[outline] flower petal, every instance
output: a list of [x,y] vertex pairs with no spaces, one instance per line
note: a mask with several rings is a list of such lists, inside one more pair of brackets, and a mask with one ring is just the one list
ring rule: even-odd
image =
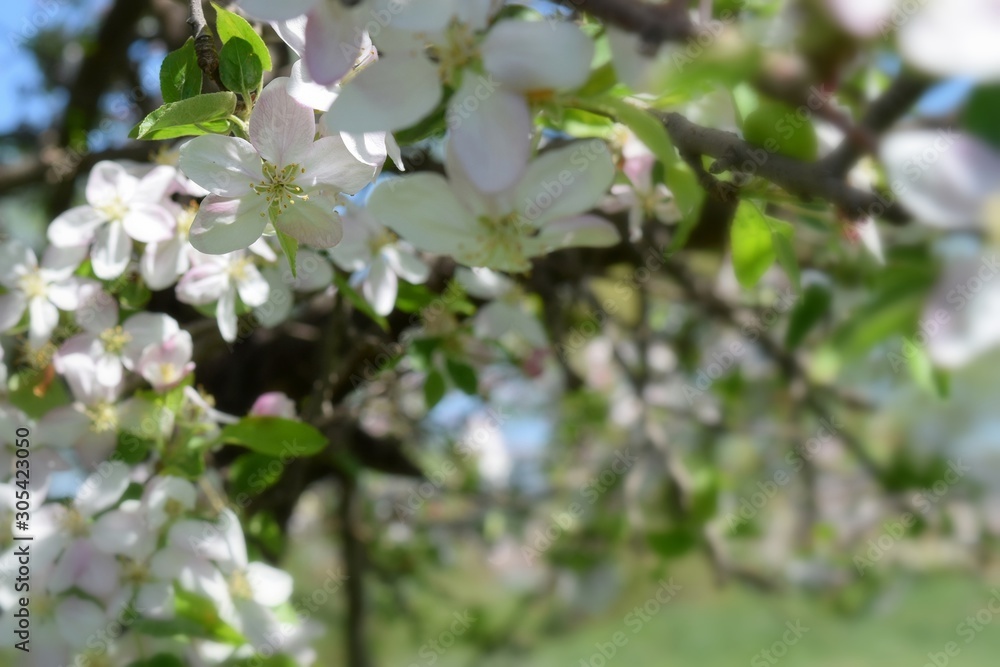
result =
[[138,183],[138,179],[127,172],[123,166],[116,162],[104,160],[99,162],[93,166],[88,177],[86,188],[86,197],[89,204],[95,207],[101,207],[127,201],[135,194]]
[[183,241],[176,237],[164,242],[147,244],[140,261],[140,272],[149,290],[156,291],[165,289],[174,283],[189,267],[189,262]]
[[235,341],[237,336],[236,293],[235,288],[229,287],[219,298],[216,307],[216,319],[220,334],[224,340],[231,343]]
[[426,264],[412,253],[401,249],[397,246],[387,246],[382,249],[382,254],[390,267],[397,275],[412,284],[421,284],[429,278],[430,269]]
[[121,275],[125,270],[131,258],[132,246],[132,241],[125,233],[123,225],[120,221],[112,221],[98,230],[94,241],[94,245],[91,253],[93,270],[96,276],[104,280],[111,280]]
[[50,243],[62,247],[87,245],[92,241],[97,229],[109,219],[106,214],[88,205],[71,208],[58,216],[51,222],[47,230],[47,236]]
[[295,181],[308,191],[318,187],[328,186],[336,191],[355,194],[371,182],[376,174],[374,166],[358,160],[349,150],[340,136],[329,136],[321,138],[312,144],[302,158],[301,166],[305,170]]
[[472,184],[481,192],[494,193],[508,189],[516,183],[527,167],[531,150],[531,133],[533,125],[528,104],[521,95],[500,89],[491,92],[483,86],[483,79],[467,77],[449,103],[448,124],[451,135],[450,145]]
[[306,27],[304,60],[313,79],[321,85],[333,84],[350,72],[361,50],[360,37],[364,31],[352,21],[350,10],[339,3],[320,2],[310,13]]
[[429,252],[452,255],[463,253],[467,249],[477,247],[476,234],[477,226],[470,213],[459,201],[446,179],[437,174],[420,173],[410,176],[384,181],[377,186],[368,201],[368,209],[380,223],[394,230],[413,245]]
[[593,42],[578,28],[570,23],[546,21],[533,22],[507,20],[496,23],[483,41],[481,49],[484,68],[502,84],[522,92],[575,89],[587,81],[594,52]]
[[611,185],[615,170],[610,154],[604,142],[597,139],[578,142],[544,153],[531,162],[514,192],[514,203],[520,213],[528,220],[540,225],[549,220],[580,214],[594,207]]
[[280,77],[271,81],[262,91],[255,105],[249,121],[250,141],[264,159],[272,163],[280,168],[298,162],[312,143],[316,132],[315,118],[313,110],[297,101],[289,95],[287,87],[289,81],[288,77]]
[[383,254],[379,253],[374,259],[368,270],[368,274],[362,285],[363,296],[370,303],[377,314],[385,316],[392,312],[396,299],[398,287],[398,280],[396,275],[390,268]]
[[129,466],[120,461],[102,462],[96,471],[91,474],[82,484],[75,497],[74,504],[77,510],[86,517],[92,517],[117,503],[128,487],[130,471]]
[[605,219],[592,215],[583,215],[575,217],[564,218],[548,222],[542,226],[538,235],[524,240],[525,253],[532,257],[542,255],[565,247],[604,247],[616,245],[621,239],[615,227]]
[[251,186],[263,180],[260,157],[252,144],[240,138],[215,135],[203,135],[189,141],[180,148],[179,166],[187,177],[210,192],[219,195],[231,197],[238,197],[250,194],[252,190]]
[[18,291],[0,295],[0,332],[4,332],[18,324],[23,316],[27,306],[27,298],[23,292]]
[[47,342],[58,323],[59,317],[58,310],[53,304],[43,297],[31,298],[28,304],[28,308],[30,320],[29,327],[29,339],[32,344],[37,347]]
[[176,223],[174,217],[163,207],[158,204],[139,202],[131,205],[122,222],[126,233],[137,242],[147,243],[165,241],[173,237]]
[[379,60],[359,72],[355,78],[348,82],[323,118],[327,128],[333,133],[342,131],[356,133],[400,130],[413,125],[435,109],[441,98],[441,89],[437,67],[423,56],[410,57],[404,53],[398,57]]
[[241,199],[229,199],[213,194],[204,199],[197,213],[190,231],[189,241],[196,250],[208,254],[218,255],[245,249],[261,237],[268,221],[266,210],[267,202],[262,196],[248,196]]
[[1000,14],[996,0],[925,0],[912,15],[907,17],[899,29],[898,44],[899,53],[912,64],[930,73],[943,77],[970,77],[980,80],[994,80],[1000,77],[1000,50],[995,42],[1000,31]]
[[229,288],[230,284],[225,265],[207,263],[195,266],[182,277],[177,286],[176,291],[179,301],[193,305],[205,305],[219,300]]
[[287,90],[294,99],[302,104],[317,110],[327,111],[339,94],[339,86],[324,86],[314,81],[306,68],[303,60],[297,60],[292,66]]
[[339,215],[333,208],[338,205],[335,198],[320,191],[310,193],[309,200],[301,200],[283,210],[277,219],[276,224],[279,229],[302,243],[319,248],[327,248],[335,246],[342,239],[343,229]]
[[283,0],[279,3],[272,0],[240,0],[240,6],[249,15],[262,21],[282,21],[294,18],[309,11],[317,4],[317,0]]
[[253,265],[249,265],[243,268],[243,275],[237,283],[237,290],[240,297],[244,304],[251,307],[256,307],[261,305],[268,300],[269,286],[267,282]]

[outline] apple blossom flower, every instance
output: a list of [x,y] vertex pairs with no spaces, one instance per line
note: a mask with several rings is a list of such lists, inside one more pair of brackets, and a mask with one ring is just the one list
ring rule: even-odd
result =
[[457,267],[455,274],[456,280],[470,296],[482,299],[490,299],[491,302],[479,308],[473,319],[473,330],[477,338],[492,340],[497,340],[513,334],[534,348],[542,348],[548,345],[548,339],[544,329],[536,317],[525,309],[523,295],[514,281],[502,274],[489,269]]
[[295,293],[309,293],[324,290],[336,291],[332,285],[333,277],[333,269],[328,259],[318,252],[306,249],[299,251],[297,257],[297,273],[293,275],[286,256],[282,255],[275,264],[264,267],[260,273],[270,286],[267,300],[262,304],[254,308],[254,315],[260,326],[273,327],[287,320],[295,304]]
[[223,254],[247,248],[261,237],[270,220],[276,230],[302,243],[324,248],[336,245],[342,236],[342,226],[334,207],[339,204],[339,192],[354,194],[371,181],[375,169],[356,160],[338,137],[324,137],[314,141],[316,128],[313,111],[290,97],[287,91],[288,78],[276,78],[266,86],[257,100],[249,121],[250,142],[240,138],[210,135],[196,137],[181,148],[180,165],[186,175],[210,192],[200,206],[190,230],[190,243],[199,251],[210,254]]
[[97,285],[96,281],[72,276],[83,257],[82,248],[62,248],[51,246],[46,250],[40,266],[32,250],[16,242],[9,242],[0,246],[0,266],[6,267],[0,278],[0,284],[7,288],[8,292],[0,296],[0,332],[9,330],[19,322],[26,311],[29,315],[29,342],[37,348],[49,340],[59,321],[59,310],[72,311],[79,306],[81,288],[85,285]]
[[531,259],[568,246],[602,247],[616,244],[620,239],[614,227],[602,218],[584,213],[595,205],[612,181],[615,170],[604,142],[594,140],[573,144],[544,153],[530,163],[520,181],[507,191],[495,194],[482,193],[470,182],[449,149],[446,159],[447,179],[437,174],[421,173],[381,183],[369,197],[368,208],[376,219],[422,250],[452,256],[462,264],[513,272],[528,271]]
[[157,391],[166,391],[178,385],[190,373],[194,370],[195,364],[191,361],[193,352],[193,341],[189,332],[182,330],[174,332],[161,341],[145,348],[136,365],[136,371]]
[[161,204],[175,176],[175,169],[166,166],[156,167],[140,178],[130,174],[121,164],[102,160],[91,169],[86,188],[87,204],[69,209],[52,221],[48,229],[48,239],[52,245],[59,247],[92,245],[91,256],[94,274],[107,281],[122,275],[131,258],[133,240],[144,243],[169,239],[173,232],[174,219]]
[[122,325],[117,325],[117,316],[109,323],[102,323],[85,327],[85,332],[72,337],[64,343],[54,357],[54,362],[57,372],[64,373],[66,367],[73,367],[74,362],[66,359],[69,355],[88,355],[93,359],[97,382],[108,387],[116,387],[122,382],[124,369],[140,372],[139,366],[143,353],[151,346],[162,343],[179,332],[179,324],[168,315],[153,313],[137,313],[126,320]]
[[[23,452],[21,457],[17,456],[18,448],[15,441],[18,428],[27,428],[32,432],[35,428],[35,422],[19,409],[0,400],[0,481],[24,479],[16,474],[16,462],[23,459]],[[31,492],[29,500],[36,506],[46,498],[52,473],[69,469],[69,465],[59,454],[56,448],[50,446],[44,441],[30,443],[30,474],[27,481]]]
[[147,287],[153,291],[162,290],[172,285],[190,268],[192,249],[188,241],[190,229],[196,214],[196,207],[183,208],[173,202],[167,202],[163,205],[177,218],[173,236],[167,240],[147,243],[139,262],[139,271]]
[[650,216],[666,224],[675,223],[681,216],[674,203],[673,197],[666,185],[653,179],[653,169],[656,159],[650,150],[629,131],[622,148],[622,171],[629,178],[630,184],[618,183],[612,185],[609,194],[600,205],[602,212],[613,213],[628,210],[628,218],[631,242],[641,239],[643,224]]
[[363,295],[378,315],[388,315],[394,307],[398,290],[398,277],[414,284],[422,284],[429,276],[429,267],[417,257],[410,246],[397,238],[376,220],[367,209],[351,207],[346,216],[345,234],[342,243],[328,251],[334,262],[342,269],[355,272],[355,284],[360,283]]
[[268,298],[269,286],[245,250],[222,255],[206,255],[181,278],[176,289],[177,297],[181,302],[196,305],[205,305],[216,302],[216,317],[221,335],[228,342],[236,341],[237,334],[236,296],[247,306],[253,307],[262,305]]
[[289,419],[297,419],[295,402],[282,392],[268,392],[259,396],[255,401],[249,412],[252,415],[283,417]]

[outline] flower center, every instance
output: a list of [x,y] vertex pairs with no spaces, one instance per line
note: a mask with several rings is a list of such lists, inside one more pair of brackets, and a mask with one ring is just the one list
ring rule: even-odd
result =
[[181,378],[180,368],[175,364],[168,362],[164,362],[157,365],[158,366],[161,382],[164,384],[172,384]]
[[396,242],[398,238],[394,233],[387,229],[384,229],[371,236],[368,243],[372,254],[373,255],[377,254],[381,249]]
[[150,580],[150,573],[148,568],[144,563],[130,559],[128,559],[124,562],[122,570],[125,581],[135,585],[140,585]]
[[496,220],[485,216],[479,217],[480,232],[477,236],[478,247],[470,257],[471,263],[483,266],[490,266],[496,264],[523,266],[526,271],[528,264],[522,243],[526,232],[525,222],[518,213],[511,213]]
[[42,277],[39,271],[32,271],[22,276],[18,281],[18,286],[26,295],[29,299],[46,297],[47,291],[47,283]]
[[241,257],[232,261],[228,267],[228,273],[232,280],[238,283],[247,280],[249,276],[249,267],[253,264],[251,259],[245,257]]
[[237,570],[229,577],[229,587],[231,595],[235,598],[242,599],[252,599],[252,588],[244,570]]
[[75,508],[70,508],[62,520],[62,525],[65,531],[75,537],[81,538],[89,535],[89,527],[87,519]]
[[455,73],[462,69],[479,56],[476,37],[473,30],[467,25],[454,19],[446,30],[444,42],[432,44],[429,48],[429,56],[438,63],[439,71],[442,81],[450,85],[455,84],[454,77]]
[[177,219],[177,236],[182,240],[187,241],[190,229],[197,213],[197,205],[194,204],[182,210]]
[[117,430],[118,424],[118,416],[114,405],[108,402],[101,402],[87,408],[86,407],[85,414],[91,421],[91,431],[95,433],[102,433]]
[[251,186],[255,193],[259,195],[264,195],[270,208],[279,213],[297,200],[308,200],[308,196],[301,186],[295,184],[295,179],[307,171],[297,164],[289,164],[279,171],[277,166],[264,160],[262,168],[265,179],[259,183]]
[[127,212],[128,208],[117,196],[112,202],[98,209],[101,212],[111,220],[114,221],[123,219]]
[[116,326],[101,332],[99,339],[107,353],[116,356],[120,356],[132,338],[131,334],[125,332],[121,326]]

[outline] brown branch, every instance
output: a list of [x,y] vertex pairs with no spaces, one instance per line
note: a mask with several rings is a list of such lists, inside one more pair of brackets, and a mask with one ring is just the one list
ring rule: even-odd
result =
[[201,0],[190,0],[191,14],[187,22],[191,25],[194,36],[196,55],[198,64],[202,71],[218,85],[220,89],[225,90],[219,75],[219,60],[215,44],[214,36],[206,21]]
[[578,10],[582,10],[606,22],[638,35],[644,44],[654,51],[662,43],[668,41],[683,41],[695,36],[695,30],[688,14],[687,2],[675,0],[659,4],[652,4],[637,0],[561,0],[561,4]]
[[762,177],[803,200],[821,199],[831,203],[852,220],[868,216],[879,217],[897,224],[908,222],[909,216],[894,202],[877,194],[864,192],[848,185],[842,178],[828,173],[822,164],[805,162],[774,153],[747,143],[733,133],[696,125],[677,113],[659,114],[667,130],[679,151],[715,158],[717,162],[709,169],[713,174],[728,171],[738,171]]
[[[870,137],[878,135],[888,129],[916,103],[932,83],[931,79],[911,73],[905,72],[895,79],[886,91],[869,106],[858,127],[862,134]],[[849,135],[842,144],[819,163],[832,176],[844,176],[857,161],[872,149],[870,143],[859,142]]]

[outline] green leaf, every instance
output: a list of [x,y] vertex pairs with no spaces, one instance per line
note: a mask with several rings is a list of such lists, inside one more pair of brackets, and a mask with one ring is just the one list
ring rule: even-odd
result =
[[246,20],[238,15],[222,8],[217,3],[211,3],[216,12],[216,29],[224,47],[232,38],[239,38],[244,40],[251,46],[253,51],[258,57],[264,71],[270,71],[273,67],[270,53],[263,40]]
[[30,417],[36,419],[41,417],[50,410],[56,407],[67,405],[71,402],[71,398],[62,381],[55,377],[54,369],[50,366],[45,369],[39,370],[27,368],[11,376],[8,382],[9,393],[6,400]]
[[259,89],[262,80],[263,70],[261,60],[247,41],[238,37],[234,37],[225,44],[220,53],[220,75],[223,85],[233,91],[243,93],[245,98],[249,96],[250,92]]
[[793,285],[796,292],[801,292],[801,276],[798,261],[792,240],[794,236],[794,227],[788,222],[774,218],[766,217],[770,225],[772,233],[772,241],[778,262]]
[[324,449],[328,444],[327,438],[313,426],[300,421],[271,416],[247,416],[236,423],[227,425],[217,439],[222,442],[244,446],[253,451],[271,456],[287,456],[302,457],[314,455]]
[[627,126],[653,153],[663,164],[668,166],[674,163],[677,159],[676,151],[663,123],[650,113],[624,100],[608,95],[602,95],[585,99],[581,101],[583,105],[611,115]]
[[221,619],[212,600],[190,592],[175,586],[175,621],[192,621],[209,632],[208,636],[220,641],[236,645],[244,644],[246,640],[241,633]]
[[698,542],[698,534],[691,528],[676,528],[675,529],[647,534],[647,539],[650,546],[661,556],[665,558],[675,558],[683,555],[694,548]]
[[448,374],[456,386],[466,394],[473,395],[478,392],[478,382],[476,370],[472,367],[460,361],[452,359],[447,359],[445,363]]
[[229,129],[228,118],[235,109],[237,99],[235,94],[229,91],[199,95],[192,98],[165,104],[152,112],[129,132],[129,137],[134,139],[151,140],[160,140],[214,133],[226,133]]
[[165,103],[174,102],[194,97],[200,94],[202,89],[202,72],[198,64],[193,38],[188,38],[184,45],[179,49],[167,54],[160,67],[160,84],[162,97]]
[[992,84],[988,86],[982,86],[975,89],[969,99],[962,115],[962,126],[969,131],[990,143],[996,148],[1000,148],[1000,84]]
[[429,410],[439,403],[446,393],[446,383],[442,374],[438,370],[433,370],[427,376],[424,386],[424,394],[426,407]]
[[744,288],[753,288],[776,259],[771,230],[765,217],[752,202],[742,201],[738,208],[731,229],[731,244],[734,267],[737,279]]
[[832,293],[824,286],[817,284],[812,284],[805,289],[790,316],[785,339],[785,346],[790,350],[796,348],[801,344],[812,329],[829,311],[832,301]]
[[279,458],[265,454],[251,452],[236,459],[229,469],[230,488],[234,497],[244,494],[255,496],[273,486],[280,479],[285,467]]
[[298,245],[298,240],[290,236],[281,231],[275,223],[277,216],[276,209],[272,207],[268,211],[273,226],[274,226],[277,238],[280,246],[287,258],[291,271],[293,277],[297,277],[297,270],[296,261]]
[[334,283],[340,293],[344,295],[352,304],[356,308],[375,322],[385,331],[389,331],[389,324],[385,317],[377,314],[370,305],[349,283],[346,277],[338,272],[334,276]]
[[579,94],[584,97],[595,96],[604,93],[614,86],[617,82],[617,75],[611,62],[609,62],[593,70],[588,80],[579,90]]

